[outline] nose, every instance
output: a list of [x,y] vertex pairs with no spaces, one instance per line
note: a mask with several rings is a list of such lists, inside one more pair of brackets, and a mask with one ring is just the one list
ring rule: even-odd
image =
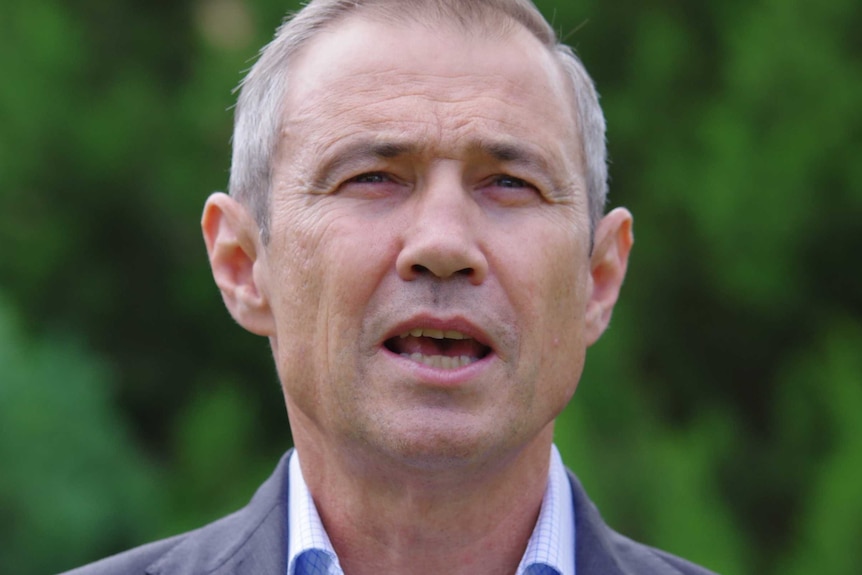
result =
[[447,184],[443,181],[416,190],[408,223],[405,228],[402,247],[396,262],[397,274],[407,282],[426,276],[444,279],[459,275],[467,277],[473,285],[479,285],[484,281],[488,271],[488,262],[483,248],[479,241],[481,233],[481,209],[460,182],[450,178]]

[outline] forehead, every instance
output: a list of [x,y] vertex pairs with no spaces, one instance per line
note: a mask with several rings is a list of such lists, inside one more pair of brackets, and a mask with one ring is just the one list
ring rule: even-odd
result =
[[537,154],[579,157],[576,117],[571,88],[554,55],[521,25],[511,25],[504,31],[468,31],[456,25],[400,24],[378,21],[354,15],[318,34],[293,60],[288,76],[288,90],[284,110],[284,136],[304,147],[333,145],[352,136],[385,135],[397,139],[417,140],[428,153],[455,154],[475,146],[475,141],[509,141],[537,149]]

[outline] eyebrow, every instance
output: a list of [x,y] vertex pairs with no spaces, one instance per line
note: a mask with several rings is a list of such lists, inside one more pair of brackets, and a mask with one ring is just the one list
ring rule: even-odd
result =
[[512,143],[482,140],[478,140],[470,147],[483,155],[490,157],[501,163],[519,164],[534,168],[543,172],[547,172],[551,169],[548,160],[542,155],[531,150],[525,146]]
[[391,141],[381,141],[365,139],[361,139],[338,148],[333,156],[328,160],[324,162],[317,168],[311,181],[313,189],[324,191],[334,184],[333,180],[345,167],[353,164],[357,165],[370,159],[391,159],[414,153],[418,148],[413,144]]
[[565,179],[560,179],[560,166],[555,169],[555,158],[549,158],[533,147],[516,142],[511,142],[480,139],[473,143],[472,149],[503,164],[523,167],[534,179],[533,183],[543,185],[549,199],[561,199],[567,196],[570,182]]

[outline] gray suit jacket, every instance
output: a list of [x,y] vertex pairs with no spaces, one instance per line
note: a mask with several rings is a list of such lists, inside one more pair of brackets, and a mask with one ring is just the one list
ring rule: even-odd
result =
[[[272,476],[260,487],[248,505],[237,512],[199,529],[167,539],[142,546],[66,573],[68,575],[286,575],[288,508],[287,496],[288,464],[289,451],[281,460]],[[635,542],[615,532],[606,525],[575,476],[569,472],[572,487],[576,521],[576,575],[712,575],[709,571],[667,553]]]

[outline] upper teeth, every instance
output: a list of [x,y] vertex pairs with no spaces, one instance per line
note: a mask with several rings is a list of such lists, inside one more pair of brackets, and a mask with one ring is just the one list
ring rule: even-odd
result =
[[456,340],[469,339],[469,336],[457,331],[451,330],[444,330],[424,328],[415,328],[400,335],[401,338],[405,338],[409,336],[418,337],[428,337],[436,339],[454,339]]

